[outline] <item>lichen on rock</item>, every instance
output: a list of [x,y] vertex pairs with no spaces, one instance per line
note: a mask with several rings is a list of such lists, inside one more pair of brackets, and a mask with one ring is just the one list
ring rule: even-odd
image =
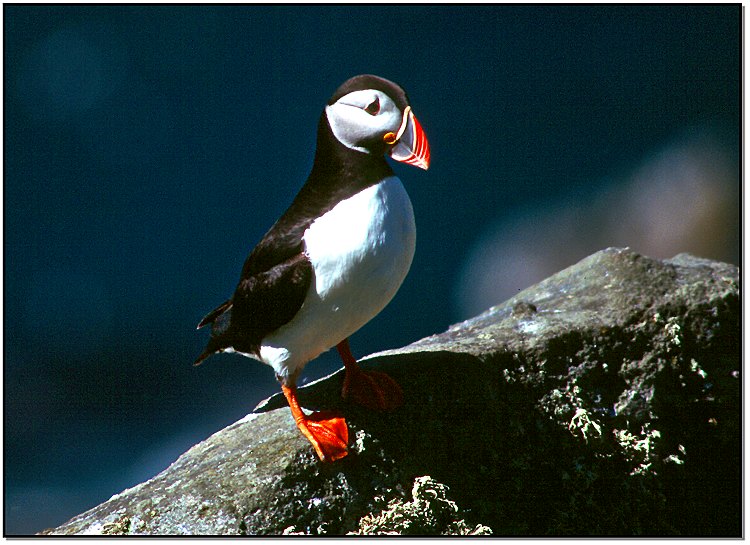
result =
[[429,476],[415,478],[410,501],[399,499],[392,500],[386,509],[377,514],[370,514],[360,519],[358,530],[348,533],[352,535],[492,535],[490,527],[479,524],[472,527],[461,518],[458,505],[448,498],[448,487],[436,481]]

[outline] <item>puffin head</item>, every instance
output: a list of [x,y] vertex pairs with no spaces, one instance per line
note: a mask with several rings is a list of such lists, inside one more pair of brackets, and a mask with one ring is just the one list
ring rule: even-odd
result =
[[391,81],[372,75],[360,75],[349,79],[340,86],[330,99],[325,110],[325,116],[335,138],[346,147],[358,152],[377,155],[388,155],[395,160],[416,166],[425,170],[429,168],[430,156],[429,146],[425,133],[412,111],[405,93],[401,87]]

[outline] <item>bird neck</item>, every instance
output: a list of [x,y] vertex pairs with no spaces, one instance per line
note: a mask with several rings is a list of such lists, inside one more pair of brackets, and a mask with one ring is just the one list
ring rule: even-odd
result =
[[307,183],[311,185],[327,185],[332,184],[343,187],[347,187],[356,192],[379,182],[385,178],[393,175],[393,171],[386,161],[384,155],[358,151],[347,147],[336,139],[330,127],[324,112],[319,123],[317,145],[313,166]]

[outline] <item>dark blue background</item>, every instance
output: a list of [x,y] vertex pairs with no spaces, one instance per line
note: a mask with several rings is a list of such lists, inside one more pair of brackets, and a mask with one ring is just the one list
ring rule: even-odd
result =
[[[458,294],[471,252],[496,222],[510,217],[535,230],[523,212],[531,208],[552,221],[540,232],[553,232],[561,207],[613,194],[642,163],[680,139],[707,134],[729,168],[731,211],[708,220],[725,236],[695,250],[705,256],[737,262],[740,100],[740,6],[228,6],[55,6],[4,5],[4,355],[5,533],[32,533],[57,524],[160,471],[191,445],[245,415],[263,398],[278,390],[271,370],[239,356],[219,355],[197,369],[190,365],[207,338],[194,327],[203,315],[231,294],[246,254],[289,203],[307,175],[314,152],[316,125],[326,100],[340,83],[357,73],[376,73],[403,85],[431,143],[433,163],[428,173],[401,164],[394,167],[410,193],[418,224],[417,253],[409,276],[391,305],[351,340],[356,356],[406,344],[492,305],[539,279],[519,266],[506,290],[463,308]],[[587,237],[597,228],[572,231],[575,249],[563,243],[534,248],[541,254],[562,254],[549,273],[605,246],[629,244],[646,253],[657,234]],[[330,352],[308,367],[306,377],[313,378],[338,368],[337,358]],[[667,251],[691,250],[691,236]],[[602,215],[618,222],[618,203]],[[536,246],[522,238],[518,248]]]

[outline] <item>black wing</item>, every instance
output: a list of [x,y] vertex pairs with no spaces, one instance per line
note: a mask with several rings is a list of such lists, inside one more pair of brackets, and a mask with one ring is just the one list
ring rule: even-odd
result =
[[241,351],[257,352],[261,341],[265,336],[292,320],[302,306],[313,278],[312,264],[304,253],[300,253],[266,271],[241,279],[233,297],[232,317],[229,329],[233,336],[234,348]]
[[297,314],[303,303],[313,278],[312,264],[304,253],[300,253],[264,272],[241,279],[231,300],[227,301],[206,316],[201,322],[200,326],[212,323],[211,337],[204,352],[196,359],[196,365],[215,352],[231,347],[240,352],[258,354],[262,339],[269,334],[290,321]]
[[291,220],[293,204],[288,211],[273,225],[245,260],[239,282],[232,297],[207,314],[199,323],[198,329],[212,323],[211,337],[204,351],[193,364],[197,365],[213,353],[229,347],[242,352],[257,353],[263,337],[291,320],[302,305],[312,277],[312,267],[304,254],[302,237],[305,230],[313,221],[309,214],[296,221]]

